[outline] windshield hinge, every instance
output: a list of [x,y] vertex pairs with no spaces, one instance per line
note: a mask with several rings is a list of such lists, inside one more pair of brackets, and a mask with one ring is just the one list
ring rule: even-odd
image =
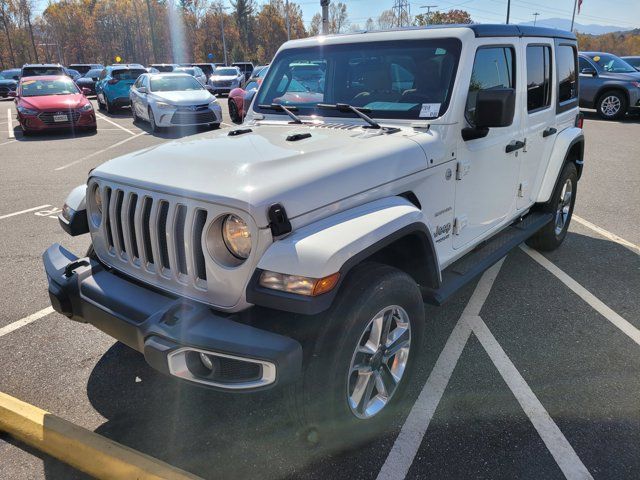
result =
[[284,207],[280,204],[274,204],[269,208],[268,212],[269,226],[274,237],[278,237],[289,233],[293,230]]
[[463,177],[469,172],[470,168],[470,163],[467,161],[462,160],[464,161],[461,161],[457,162],[456,169],[456,180],[462,180]]

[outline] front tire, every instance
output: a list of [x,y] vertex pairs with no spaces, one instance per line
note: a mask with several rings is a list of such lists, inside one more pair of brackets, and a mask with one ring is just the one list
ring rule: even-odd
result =
[[344,283],[334,305],[326,314],[321,314],[318,324],[321,329],[315,341],[302,378],[294,388],[295,413],[303,426],[303,431],[320,435],[321,440],[331,437],[333,442],[363,440],[388,426],[390,419],[403,403],[405,393],[420,355],[424,332],[424,307],[420,291],[415,281],[407,274],[389,266],[373,263],[365,263],[352,271]]
[[107,113],[112,114],[114,113],[116,109],[115,108],[111,103],[107,97],[105,95],[105,99],[106,109]]
[[242,122],[237,106],[234,100],[229,98],[228,102],[229,110],[229,115],[233,123],[234,123],[238,124]]
[[525,242],[530,246],[535,249],[542,251],[551,251],[557,249],[565,239],[572,216],[576,198],[577,188],[577,170],[575,165],[571,160],[564,166],[555,189],[549,202],[543,206],[542,211],[554,214],[554,219],[546,225]]
[[149,121],[151,130],[154,134],[158,132],[160,128],[157,126],[153,112],[151,108],[149,108],[148,111]]
[[614,120],[622,118],[626,113],[628,107],[628,103],[625,95],[620,92],[613,91],[603,93],[597,102],[597,111],[601,118],[608,120]]

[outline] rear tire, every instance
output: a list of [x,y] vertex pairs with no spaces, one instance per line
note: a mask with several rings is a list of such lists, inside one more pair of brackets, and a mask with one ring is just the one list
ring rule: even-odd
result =
[[602,94],[598,100],[597,105],[597,111],[601,118],[608,120],[616,120],[625,116],[628,106],[628,102],[625,95],[623,93],[616,91],[609,91]]
[[234,123],[238,124],[242,122],[242,120],[240,117],[237,106],[234,100],[229,98],[228,102],[229,110],[229,114],[232,121]]
[[[407,274],[390,266],[373,263],[366,263],[357,267],[350,273],[330,310],[317,318],[320,329],[307,347],[311,350],[302,377],[293,387],[293,394],[287,396],[293,404],[290,410],[301,424],[304,439],[313,443],[318,439],[332,445],[347,441],[351,444],[364,440],[388,427],[390,420],[406,402],[405,393],[421,353],[424,331],[424,307],[420,291],[415,281]],[[395,354],[390,347],[399,348]]]
[[107,113],[112,114],[115,112],[115,107],[112,105],[107,97],[105,97],[106,109]]
[[575,203],[577,190],[577,170],[575,164],[570,160],[564,167],[559,178],[555,189],[549,202],[543,206],[542,211],[554,214],[554,219],[546,225],[525,242],[530,246],[535,249],[542,251],[551,251],[557,249],[565,239],[572,215]]

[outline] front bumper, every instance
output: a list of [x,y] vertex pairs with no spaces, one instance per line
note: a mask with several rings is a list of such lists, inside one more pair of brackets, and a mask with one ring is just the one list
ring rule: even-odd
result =
[[[302,346],[294,339],[239,322],[241,314],[227,315],[215,312],[205,305],[180,298],[176,298],[141,285],[108,270],[99,262],[88,257],[80,259],[59,245],[54,243],[42,256],[48,280],[50,301],[55,310],[76,321],[92,324],[104,332],[143,354],[148,364],[159,371],[191,382],[226,391],[255,391],[289,383],[299,376],[302,364]],[[200,359],[201,352],[214,362],[214,370],[205,369]]]
[[192,126],[219,124],[222,122],[222,111],[220,105],[216,105],[212,108],[198,112],[180,111],[177,109],[165,110],[154,107],[154,115],[156,120],[156,124],[161,127]]
[[33,131],[59,130],[64,129],[73,129],[77,128],[82,129],[92,129],[96,127],[96,119],[94,110],[84,112],[66,112],[69,121],[63,122],[52,122],[51,118],[46,115],[52,112],[45,112],[35,115],[24,115],[18,112],[17,117],[19,123],[24,130]]

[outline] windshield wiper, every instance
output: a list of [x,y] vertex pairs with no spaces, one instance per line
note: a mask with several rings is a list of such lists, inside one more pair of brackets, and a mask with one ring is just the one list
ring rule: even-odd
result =
[[297,112],[298,108],[294,106],[286,107],[280,104],[273,103],[269,105],[259,105],[259,108],[266,109],[281,111],[285,112],[293,121],[293,123],[299,124],[303,123],[301,119],[293,113],[294,109]]
[[365,108],[355,107],[351,105],[343,103],[331,104],[325,104],[319,103],[316,108],[325,109],[333,109],[338,111],[347,113],[351,112],[355,114],[369,124],[370,128],[377,129],[381,129],[381,126],[374,120],[362,112],[369,112],[372,110]]

